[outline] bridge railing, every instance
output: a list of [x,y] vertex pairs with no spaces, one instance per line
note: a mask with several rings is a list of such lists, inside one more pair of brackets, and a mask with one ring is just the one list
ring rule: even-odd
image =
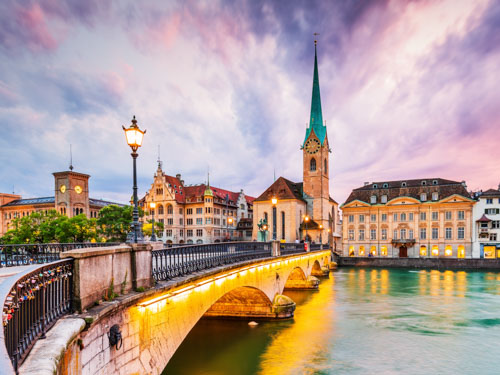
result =
[[61,316],[71,312],[73,272],[73,260],[69,259],[56,262],[26,271],[21,276],[17,275],[4,281],[0,286],[0,299],[3,303],[3,335],[5,346],[0,344],[0,365],[6,373],[10,373],[2,359],[8,356],[16,373],[18,368],[22,363],[37,340],[44,337],[47,330],[51,328]]
[[152,251],[152,268],[153,278],[157,281],[162,281],[169,280],[175,277],[182,276],[195,272],[241,261],[267,258],[271,256],[271,243],[261,242],[226,242],[224,243],[219,243],[170,247]]
[[280,245],[280,249],[281,255],[288,255],[293,254],[304,253],[306,252],[304,243],[281,243]]
[[38,244],[22,244],[0,245],[0,268],[5,267],[20,266],[24,265],[49,263],[60,259],[59,253],[70,250],[82,248],[108,246],[115,246],[119,244],[115,242],[107,242],[103,243],[60,243]]

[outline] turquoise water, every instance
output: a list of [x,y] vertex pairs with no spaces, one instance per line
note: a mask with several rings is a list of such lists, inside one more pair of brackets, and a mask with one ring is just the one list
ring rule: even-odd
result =
[[243,321],[202,320],[194,328],[169,362],[163,374],[241,375],[254,374],[279,375],[296,374],[500,374],[500,273],[487,272],[421,271],[365,269],[340,269],[321,282],[319,291],[286,292],[297,304],[295,319],[287,321],[264,322],[253,328]]

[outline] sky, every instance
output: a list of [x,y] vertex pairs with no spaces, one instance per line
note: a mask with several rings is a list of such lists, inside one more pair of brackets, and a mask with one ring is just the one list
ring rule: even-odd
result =
[[159,154],[166,174],[181,174],[186,184],[205,183],[209,172],[212,185],[258,197],[279,175],[297,182],[302,180],[302,144],[310,114],[314,51],[314,32],[318,34],[319,76],[323,114],[332,151],[330,159],[330,195],[342,204],[352,190],[365,182],[438,177],[466,182],[470,191],[498,187],[500,177],[500,0],[371,1],[367,0],[185,1],[151,1],[55,0],[33,1],[1,0],[0,13],[0,192],[21,194],[24,198],[54,196],[53,172],[68,170],[71,144],[75,171],[90,174],[90,197],[127,203],[132,193],[132,161],[122,128],[136,115],[140,129],[147,129],[137,162],[140,197],[151,185]]

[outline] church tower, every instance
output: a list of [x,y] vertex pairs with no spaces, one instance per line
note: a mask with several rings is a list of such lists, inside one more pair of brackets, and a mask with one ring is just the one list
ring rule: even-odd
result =
[[315,54],[311,109],[309,126],[306,130],[305,138],[302,146],[303,154],[303,189],[304,197],[308,203],[312,201],[312,209],[309,203],[307,212],[318,225],[322,224],[324,229],[329,227],[329,213],[331,209],[329,190],[329,157],[330,151],[327,134],[327,128],[323,122],[321,104],[316,46],[317,48],[317,42],[315,39]]

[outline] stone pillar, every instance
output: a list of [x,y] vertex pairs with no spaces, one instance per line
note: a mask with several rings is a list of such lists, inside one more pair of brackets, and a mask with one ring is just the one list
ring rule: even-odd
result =
[[146,243],[139,243],[137,244],[131,244],[132,249],[131,254],[132,286],[135,291],[138,288],[148,288],[153,285],[152,270],[152,255],[153,245]]
[[319,285],[319,280],[317,277],[313,276],[309,276],[306,280],[301,280],[297,279],[287,280],[284,289],[297,290],[318,289]]
[[277,294],[274,299],[272,306],[272,311],[276,318],[282,318],[280,319],[288,318],[292,318],[294,314],[294,311],[296,307],[296,303],[290,298],[284,295]]
[[273,257],[277,257],[281,256],[281,254],[280,241],[276,240],[274,240],[271,242],[272,246],[272,255]]

